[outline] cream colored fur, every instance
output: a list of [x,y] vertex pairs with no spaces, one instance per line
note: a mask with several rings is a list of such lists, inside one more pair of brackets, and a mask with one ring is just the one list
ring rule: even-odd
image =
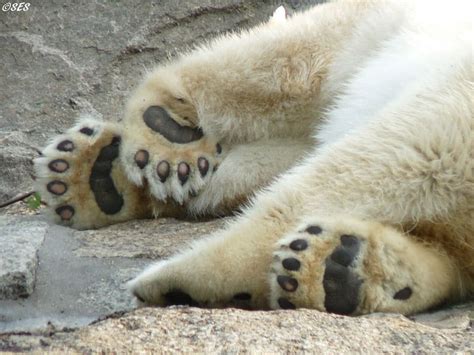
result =
[[[413,313],[444,302],[470,298],[474,291],[474,141],[472,23],[470,2],[394,1],[334,1],[287,18],[279,9],[268,23],[250,30],[221,37],[150,73],[130,99],[123,125],[124,137],[121,153],[121,167],[134,184],[156,184],[152,173],[138,171],[133,158],[138,149],[150,149],[152,168],[166,154],[175,156],[174,165],[185,158],[196,173],[196,157],[204,153],[218,169],[201,182],[198,178],[190,183],[198,196],[192,197],[188,186],[173,185],[168,189],[149,189],[156,216],[167,211],[168,206],[155,200],[175,199],[186,213],[194,215],[228,212],[256,194],[240,216],[228,227],[196,245],[188,251],[150,267],[130,283],[130,290],[146,304],[168,305],[167,293],[179,290],[204,307],[231,305],[236,294],[250,294],[247,306],[254,308],[282,308],[282,299],[294,306],[328,310],[325,305],[325,263],[347,234],[355,237],[362,247],[348,268],[363,281],[357,296],[358,306],[350,315],[379,311]],[[163,106],[180,125],[202,127],[205,140],[186,146],[171,144],[145,126],[142,115],[149,106]],[[302,264],[300,271],[283,269],[281,260],[291,255]],[[286,276],[298,283],[297,290],[287,291],[277,280],[277,276]],[[289,247],[292,241],[303,238],[309,245],[299,252]],[[315,224],[323,230],[317,237],[303,231]],[[223,146],[223,155],[216,155],[213,149],[216,142]],[[411,293],[400,300],[399,291],[408,288]]]
[[[378,311],[412,313],[446,301],[470,297],[473,291],[474,223],[474,136],[472,47],[472,21],[466,11],[467,3],[442,4],[416,2],[352,2],[329,3],[285,20],[280,19],[245,33],[220,38],[165,68],[159,69],[147,79],[153,81],[165,71],[176,73],[178,91],[195,105],[200,124],[209,134],[230,144],[280,137],[305,139],[317,129],[319,144],[306,159],[257,196],[239,219],[223,231],[196,245],[191,250],[152,267],[130,283],[132,291],[147,304],[166,304],[165,296],[170,290],[180,289],[199,303],[217,306],[229,303],[233,295],[244,292],[251,294],[251,307],[278,307],[277,298],[283,294],[296,305],[324,310],[322,279],[324,261],[338,243],[341,233],[354,234],[367,241],[356,273],[365,280],[356,314]],[[314,245],[300,257],[311,277],[296,273],[300,286],[294,295],[282,290],[275,278],[280,271],[279,249],[295,238],[294,230],[312,224],[315,219],[327,234],[325,244]],[[393,294],[409,285],[414,294],[408,300],[396,300]],[[211,184],[207,188],[215,197],[218,186]]]

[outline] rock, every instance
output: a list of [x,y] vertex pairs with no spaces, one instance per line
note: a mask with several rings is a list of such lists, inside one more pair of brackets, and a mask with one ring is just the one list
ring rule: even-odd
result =
[[73,332],[65,332],[59,331],[50,336],[34,335],[19,337],[15,335],[0,335],[0,349],[24,351],[28,350],[78,353],[125,352],[182,353],[315,353],[322,354],[345,353],[436,353],[471,352],[474,347],[474,333],[471,329],[465,330],[455,329],[443,330],[416,323],[402,316],[363,317],[355,318],[333,315],[310,310],[259,312],[252,312],[234,309],[217,310],[180,307],[174,307],[166,309],[143,308],[124,315],[118,315]]
[[80,246],[75,249],[75,254],[79,256],[100,257],[118,257],[149,258],[154,259],[165,258],[187,247],[194,241],[202,238],[221,228],[229,218],[217,219],[206,222],[199,222],[181,221],[169,218],[154,220],[142,220],[132,221],[115,225],[97,230],[79,231],[74,232],[74,236],[78,241]]
[[453,306],[445,309],[441,309],[434,312],[418,314],[411,317],[414,321],[433,327],[444,329],[469,329],[474,319],[474,302]]
[[25,217],[11,216],[0,216],[0,249],[1,253],[0,262],[0,299],[15,299],[21,297],[26,297],[33,293],[36,276],[36,271],[38,264],[38,259],[37,254],[39,249],[43,242],[46,231],[48,226],[46,222],[40,222],[34,219],[29,219]]
[[[199,239],[223,225],[225,219],[203,222],[191,222],[169,219],[132,221],[93,231],[78,231],[54,225],[49,227],[44,237],[44,241],[38,253],[41,265],[36,271],[36,289],[28,298],[16,301],[12,300],[0,300],[0,332],[13,331],[45,331],[49,324],[59,328],[83,326],[99,318],[115,312],[129,310],[134,307],[134,300],[126,288],[125,283],[135,276],[155,259],[166,257],[175,251],[184,249],[194,240]],[[11,216],[12,224],[29,217]],[[3,253],[5,249],[0,241],[0,260],[5,260]],[[46,223],[37,218],[36,222],[40,227]],[[12,267],[13,263],[9,260],[7,269]],[[20,287],[16,281],[15,287]]]
[[[174,251],[184,249],[193,241],[213,232],[226,223],[226,219],[203,222],[180,221],[173,219],[133,221],[93,231],[78,231],[58,226],[49,226],[39,251],[41,266],[37,271],[37,287],[27,299],[0,301],[0,350],[26,351],[89,352],[109,351],[122,352],[254,352],[312,352],[321,353],[348,352],[427,352],[446,353],[467,351],[473,347],[474,337],[472,323],[474,303],[444,308],[435,312],[421,314],[408,318],[392,314],[378,314],[355,318],[338,316],[309,310],[260,312],[251,312],[233,309],[202,309],[179,307],[164,309],[146,308],[134,311],[133,299],[125,288],[125,282],[134,276],[154,259],[166,257]],[[36,216],[2,216],[0,220],[1,231],[25,231],[25,223],[31,220],[31,232],[45,227],[45,223]],[[3,246],[0,242],[0,261],[3,257]]]
[[[48,138],[57,134],[72,125],[80,113],[87,113],[115,121],[121,117],[126,99],[146,71],[176,53],[224,32],[252,26],[269,18],[277,5],[270,2],[255,0],[197,0],[179,1],[169,0],[136,3],[128,2],[80,0],[62,4],[46,1],[33,2],[27,11],[1,13],[0,29],[0,61],[4,70],[0,71],[0,149],[0,166],[6,167],[0,176],[0,203],[32,187],[30,158],[37,155],[37,150],[45,146]],[[299,9],[318,0],[300,1],[285,1],[289,9]]]

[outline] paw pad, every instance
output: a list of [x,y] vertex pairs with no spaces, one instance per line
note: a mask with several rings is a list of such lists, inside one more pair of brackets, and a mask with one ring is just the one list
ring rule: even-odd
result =
[[73,151],[75,147],[73,142],[69,140],[65,140],[61,142],[57,145],[57,150],[65,152],[69,152]]
[[240,292],[242,293],[238,293],[233,296],[233,299],[241,301],[247,301],[251,299],[251,294],[250,294],[246,292]]
[[283,267],[288,270],[293,271],[297,271],[300,269],[301,265],[300,261],[295,258],[287,258],[282,261],[282,263]]
[[94,130],[88,127],[84,127],[79,130],[82,134],[89,136],[92,136],[94,134]]
[[287,299],[282,297],[277,300],[279,301],[277,301],[281,309],[296,309],[296,306]]
[[306,228],[305,232],[306,232],[313,235],[317,235],[322,233],[322,228],[318,226],[314,225]]
[[55,209],[56,212],[60,217],[63,221],[69,221],[74,215],[75,211],[73,207],[68,205],[64,205],[66,206],[61,206]]
[[295,279],[288,276],[280,275],[278,276],[277,277],[277,281],[281,288],[289,292],[295,292],[298,287],[298,281]]
[[183,162],[182,162],[178,164],[177,173],[178,173],[178,177],[182,185],[184,185],[188,179],[190,174],[190,167],[187,163]]
[[69,163],[66,161],[62,159],[58,159],[51,161],[48,165],[48,166],[50,170],[55,172],[60,173],[67,171],[69,168]]
[[143,113],[143,119],[146,125],[153,131],[158,133],[170,142],[181,144],[189,143],[201,139],[203,136],[203,132],[198,128],[193,128],[186,126],[182,126],[174,120],[164,108],[160,106],[151,106]]
[[134,159],[136,164],[141,169],[145,168],[149,161],[149,155],[148,151],[144,150],[139,150],[135,155]]
[[167,179],[170,173],[170,166],[168,162],[166,161],[161,161],[157,166],[157,174],[161,182],[164,183]]
[[342,235],[340,238],[341,244],[334,249],[333,253],[326,258],[323,285],[325,293],[325,299],[324,306],[328,312],[347,315],[353,313],[356,309],[359,303],[359,291],[362,281],[349,267],[355,260],[359,252],[361,242],[357,237],[349,235]]
[[111,176],[112,166],[112,162],[119,156],[119,149],[120,137],[114,137],[110,145],[103,147],[100,152],[92,168],[89,180],[90,187],[95,197],[97,204],[103,213],[110,215],[118,213],[122,209],[124,202],[123,197],[118,192]]
[[189,295],[180,290],[174,290],[165,294],[164,296],[166,300],[166,306],[177,305],[184,305],[196,307],[200,305]]
[[302,239],[296,239],[289,244],[290,249],[294,250],[295,251],[302,251],[308,248],[308,243],[306,240]]
[[410,298],[412,294],[412,290],[410,287],[406,287],[396,292],[396,293],[393,297],[394,299],[401,300],[406,300]]
[[67,185],[63,182],[56,180],[52,181],[47,184],[47,190],[51,193],[59,196],[64,194],[67,190]]
[[202,157],[199,157],[197,163],[199,171],[201,175],[201,177],[205,177],[209,169],[209,162],[206,158]]

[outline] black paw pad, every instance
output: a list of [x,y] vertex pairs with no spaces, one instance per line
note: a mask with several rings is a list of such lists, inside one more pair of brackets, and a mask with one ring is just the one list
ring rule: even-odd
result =
[[410,287],[406,287],[395,293],[396,294],[392,297],[395,299],[400,300],[406,300],[410,298],[412,294],[412,290]]
[[187,294],[180,290],[173,290],[164,295],[164,296],[166,300],[166,306],[177,305],[186,305],[196,307],[200,305]]
[[347,235],[343,235],[340,239],[342,244],[335,248],[333,252],[330,256],[331,260],[345,267],[349,266],[353,262],[355,258],[358,254],[360,247],[360,242],[357,237]]
[[296,279],[286,276],[282,275],[278,275],[280,276],[277,276],[277,281],[281,288],[282,288],[286,291],[291,292],[295,292],[298,287],[298,282]]
[[206,158],[202,157],[199,157],[197,163],[199,171],[202,177],[205,177],[209,169],[209,162]]
[[89,136],[92,136],[94,134],[94,130],[88,127],[84,127],[79,130],[82,134]]
[[289,301],[285,298],[280,298],[278,299],[278,303],[280,307],[280,308],[285,309],[296,309],[295,305]]
[[116,214],[122,209],[124,202],[122,197],[117,190],[111,176],[112,168],[112,162],[119,156],[119,149],[120,137],[114,137],[110,145],[103,147],[100,152],[92,168],[90,177],[89,178],[89,184],[93,192],[97,204],[101,211],[109,215]]
[[234,295],[232,299],[226,306],[234,308],[237,308],[246,310],[250,310],[252,309],[251,302],[250,302],[252,297],[250,293],[245,292],[241,292]]
[[67,221],[69,221],[74,215],[75,211],[73,207],[68,205],[64,205],[66,206],[61,206],[55,209],[56,213],[60,216],[62,220]]
[[318,234],[322,233],[322,228],[318,226],[315,225],[307,227],[305,231],[310,234],[314,235],[318,235]]
[[51,161],[48,165],[48,166],[50,170],[55,172],[60,173],[64,172],[69,169],[69,163],[66,161],[62,159],[58,159]]
[[238,293],[233,296],[233,299],[241,301],[247,301],[251,299],[251,294],[244,292],[240,292],[242,293]]
[[307,249],[308,245],[307,241],[303,239],[297,239],[293,241],[292,241],[289,246],[292,250],[299,251],[301,251]]
[[360,244],[360,242],[358,238],[352,235],[343,235],[340,237],[341,243],[342,245],[351,248],[356,247],[358,248]]
[[156,169],[157,173],[158,176],[161,182],[164,183],[168,177],[170,173],[170,166],[168,162],[166,161],[163,161],[159,162]]
[[171,142],[181,144],[189,143],[200,139],[204,136],[202,130],[198,128],[193,128],[186,126],[182,126],[174,120],[164,108],[160,106],[151,106],[144,112],[143,117],[145,124],[154,131],[160,134],[166,139]]
[[60,151],[69,152],[73,151],[75,147],[73,142],[69,140],[64,140],[58,144],[56,148]]
[[177,172],[178,176],[178,177],[182,185],[184,185],[188,179],[189,177],[190,172],[190,168],[188,164],[184,162],[182,162],[178,164]]
[[63,182],[56,180],[52,181],[47,184],[47,190],[51,193],[57,195],[63,195],[67,190],[67,185]]
[[144,150],[139,150],[135,155],[134,159],[135,161],[135,162],[140,169],[142,169],[148,164],[149,160],[149,155],[148,151]]
[[299,270],[301,265],[300,261],[295,258],[287,258],[282,261],[282,263],[283,267],[288,270],[293,271],[297,271]]
[[341,243],[326,260],[326,265],[323,282],[325,293],[325,307],[328,312],[347,315],[353,313],[356,309],[359,303],[359,291],[362,281],[349,267],[357,257],[360,249],[360,240],[354,236],[344,235],[341,238]]

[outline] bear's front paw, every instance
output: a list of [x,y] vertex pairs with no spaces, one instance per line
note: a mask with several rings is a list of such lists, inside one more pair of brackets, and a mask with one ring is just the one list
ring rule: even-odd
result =
[[208,181],[216,170],[222,158],[222,146],[218,143],[205,136],[199,128],[179,123],[163,106],[151,106],[145,109],[141,117],[126,123],[124,131],[124,143],[122,147],[121,160],[128,177],[132,181],[138,186],[142,186],[146,182],[149,186],[151,194],[159,200],[166,202],[169,197],[181,204],[198,194]]
[[94,228],[135,218],[142,218],[151,215],[150,200],[146,191],[135,186],[127,180],[121,164],[119,164],[120,147],[123,143],[121,132],[116,125],[84,116],[76,125],[64,134],[54,138],[51,142],[43,151],[41,157],[35,159],[36,181],[36,189],[47,204],[56,222],[80,229],[89,228]]

